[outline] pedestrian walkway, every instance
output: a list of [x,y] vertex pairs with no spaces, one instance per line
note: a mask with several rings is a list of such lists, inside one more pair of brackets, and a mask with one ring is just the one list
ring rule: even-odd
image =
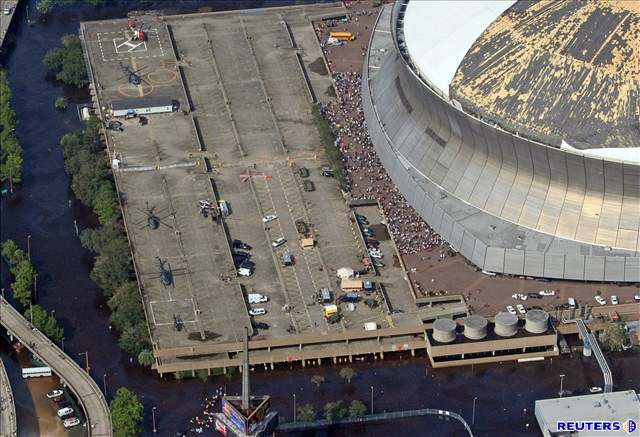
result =
[[15,405],[11,387],[2,359],[0,359],[0,436],[17,436],[17,423],[16,418]]
[[86,418],[89,436],[112,436],[112,428],[110,411],[102,393],[89,374],[82,369],[69,357],[43,334],[31,324],[3,298],[0,297],[0,324],[5,327],[10,335],[15,337],[37,357],[57,374],[62,382],[70,388],[77,398]]

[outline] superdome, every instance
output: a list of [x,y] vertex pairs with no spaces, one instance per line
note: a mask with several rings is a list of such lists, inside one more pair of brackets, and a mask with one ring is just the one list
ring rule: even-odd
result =
[[384,8],[376,23],[363,71],[363,108],[371,139],[390,177],[417,212],[456,249],[481,269],[498,273],[562,279],[629,282],[640,282],[640,137],[639,100],[640,7],[632,2],[598,1],[591,2],[433,1],[399,1]]

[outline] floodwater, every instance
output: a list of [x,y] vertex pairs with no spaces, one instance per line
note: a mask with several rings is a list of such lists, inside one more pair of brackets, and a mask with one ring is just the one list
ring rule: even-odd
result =
[[[70,191],[58,142],[63,133],[81,127],[72,105],[65,113],[54,109],[54,98],[64,94],[74,103],[88,101],[87,93],[46,80],[41,60],[48,49],[57,45],[62,35],[77,32],[79,21],[123,17],[127,8],[120,6],[76,8],[58,11],[32,27],[26,26],[24,10],[19,11],[15,45],[6,62],[19,124],[17,131],[24,149],[24,188],[13,200],[1,199],[1,237],[15,239],[24,249],[30,233],[32,259],[38,271],[38,303],[56,315],[66,329],[65,349],[73,359],[84,365],[82,353],[87,352],[92,375],[100,387],[106,385],[108,399],[122,385],[137,392],[145,405],[144,434],[153,436],[151,410],[155,405],[158,435],[167,436],[188,428],[189,419],[198,414],[204,397],[223,385],[229,394],[240,392],[239,378],[211,378],[207,381],[162,379],[138,367],[117,347],[117,334],[109,329],[109,313],[102,295],[89,278],[92,257],[80,246],[73,222],[81,229],[96,224],[91,214],[74,200]],[[267,373],[256,371],[252,379],[253,393],[272,395],[272,406],[291,421],[294,393],[298,405],[312,403],[318,409],[328,401],[360,399],[369,405],[372,398],[375,412],[423,408],[440,408],[462,413],[471,424],[474,398],[476,402],[474,431],[476,436],[540,436],[533,413],[534,400],[558,395],[560,374],[565,374],[564,388],[582,393],[590,386],[603,384],[595,359],[564,358],[521,364],[510,363],[435,371],[428,366],[425,357],[396,356],[390,360],[351,364],[358,373],[350,385],[338,376],[339,366],[290,370],[286,368]],[[339,428],[304,434],[323,436],[380,436],[393,435],[422,436],[466,436],[459,423],[425,417],[384,424]],[[36,422],[35,415],[44,389],[51,386],[43,381],[35,390],[19,377],[19,364],[4,340],[2,350],[14,386],[21,436],[37,435],[39,426],[54,426]],[[640,358],[636,355],[609,359],[617,389],[640,389]],[[183,11],[195,10],[200,7],[235,8],[275,4],[271,2],[156,2],[139,2],[136,7],[163,8],[169,4]],[[325,382],[318,388],[310,382],[314,374],[325,375]],[[2,286],[7,287],[10,278],[2,265]],[[35,1],[28,2],[33,12]],[[41,429],[40,434],[45,435],[49,430]]]

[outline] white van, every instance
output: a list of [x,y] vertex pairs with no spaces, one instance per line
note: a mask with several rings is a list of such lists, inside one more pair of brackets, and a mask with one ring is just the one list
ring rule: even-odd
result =
[[572,309],[576,308],[576,302],[574,298],[573,297],[569,297],[568,300],[569,307]]
[[250,304],[267,302],[268,301],[268,297],[258,293],[249,293],[248,296],[248,301]]

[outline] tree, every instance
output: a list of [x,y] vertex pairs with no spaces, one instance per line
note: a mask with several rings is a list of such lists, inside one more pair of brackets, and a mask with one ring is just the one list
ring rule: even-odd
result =
[[66,35],[62,37],[62,46],[49,51],[44,57],[43,62],[49,73],[55,75],[56,79],[68,84],[77,86],[79,89],[88,83],[88,76],[86,71],[80,38],[75,35]]
[[131,437],[140,435],[141,431],[141,424],[144,408],[138,399],[137,395],[133,392],[124,387],[119,387],[114,398],[111,402],[110,406],[112,415],[113,433],[114,437]]
[[104,225],[114,222],[120,218],[120,212],[117,195],[113,183],[108,180],[102,182],[98,188],[94,198],[93,205],[94,210],[98,216],[100,223]]
[[121,331],[144,320],[144,314],[136,282],[127,282],[116,290],[113,295],[107,302],[112,311],[111,320],[116,327]]
[[141,351],[138,355],[137,360],[138,358],[138,362],[141,366],[150,367],[155,363],[155,359],[152,351],[147,349]]
[[64,331],[53,316],[49,315],[45,309],[39,305],[32,305],[31,308],[25,311],[24,316],[27,320],[32,320],[33,325],[49,338],[55,342],[60,342],[64,336]]
[[330,421],[342,419],[347,415],[348,411],[346,406],[344,405],[342,399],[337,401],[331,402],[326,403],[324,407],[325,414],[325,418]]
[[351,380],[355,377],[356,373],[352,368],[348,367],[345,367],[340,370],[339,374],[342,378],[347,380],[348,383],[351,383]]
[[150,349],[151,345],[150,344],[146,323],[142,322],[125,328],[121,333],[119,344],[122,349],[131,354],[136,356],[144,350]]
[[626,338],[626,334],[623,322],[608,322],[603,332],[602,341],[603,346],[608,350],[617,352],[623,350],[623,344]]
[[312,384],[313,383],[318,387],[325,382],[325,378],[323,376],[319,375],[313,375],[311,379]]
[[353,400],[350,405],[349,410],[349,417],[353,418],[362,417],[366,414],[366,407],[364,403],[358,400]]
[[310,404],[305,404],[297,409],[297,419],[304,422],[311,422],[316,420],[317,414],[315,408]]
[[22,261],[27,259],[25,252],[21,250],[13,240],[7,240],[2,243],[2,256],[6,258],[9,263],[11,268],[16,266]]
[[62,96],[58,96],[55,101],[55,105],[56,109],[63,110],[65,110],[66,109],[68,105],[66,97]]
[[5,70],[0,69],[0,181],[10,180],[13,184],[21,181],[22,171],[22,149],[15,135],[16,123],[16,117],[11,105],[11,91]]
[[21,304],[26,306],[31,303],[35,276],[36,273],[31,264],[28,260],[22,260],[12,271],[16,280],[10,285],[13,291],[13,295]]

